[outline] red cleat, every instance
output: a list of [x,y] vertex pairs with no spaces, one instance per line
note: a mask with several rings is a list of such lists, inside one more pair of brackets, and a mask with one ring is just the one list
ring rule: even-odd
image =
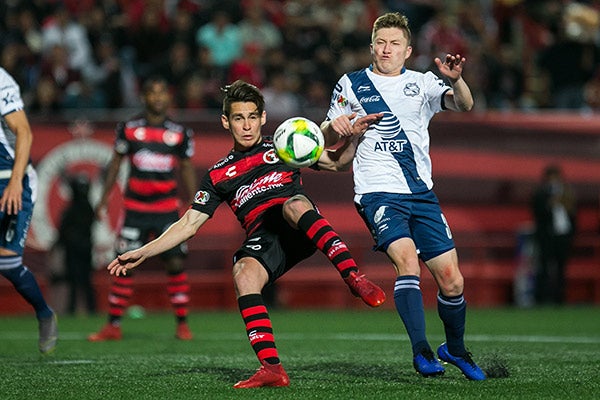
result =
[[176,338],[180,340],[192,340],[193,336],[193,335],[187,323],[183,322],[177,324],[176,333]]
[[360,298],[368,305],[372,307],[377,307],[384,303],[386,297],[383,290],[364,276],[366,275],[358,275],[356,271],[351,271],[348,277],[344,278],[344,280],[349,287],[353,295]]
[[270,387],[285,387],[289,386],[289,377],[281,364],[269,364],[265,363],[259,368],[255,374],[248,379],[237,383],[232,387],[237,388],[245,388]]
[[120,326],[113,325],[108,322],[99,332],[90,334],[87,339],[91,342],[112,341],[118,341],[122,339],[122,335]]

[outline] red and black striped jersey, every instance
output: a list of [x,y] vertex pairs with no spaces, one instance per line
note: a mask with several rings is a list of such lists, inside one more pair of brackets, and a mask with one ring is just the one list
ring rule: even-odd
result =
[[139,117],[118,124],[116,128],[116,138],[114,148],[117,153],[128,157],[130,164],[130,170],[124,197],[124,206],[125,210],[149,213],[165,213],[178,210],[180,205],[177,195],[177,179],[175,171],[179,160],[192,157],[194,153],[193,131],[167,118],[161,125],[151,126],[144,117]]
[[201,181],[200,188],[195,197],[192,208],[211,216],[222,201],[227,203],[247,233],[252,232],[262,221],[262,216],[267,209],[275,205],[281,204],[291,197],[297,194],[305,194],[302,186],[300,170],[284,164],[276,155],[271,138],[265,138],[262,142],[244,152],[232,150],[228,155],[210,168]]

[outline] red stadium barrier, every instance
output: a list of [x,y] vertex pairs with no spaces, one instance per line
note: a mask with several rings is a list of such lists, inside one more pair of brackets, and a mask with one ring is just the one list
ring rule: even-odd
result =
[[[517,237],[519,230],[531,224],[528,201],[544,167],[549,163],[560,163],[567,178],[574,186],[579,198],[579,230],[572,262],[568,269],[567,298],[570,303],[600,303],[600,238],[599,234],[600,154],[597,150],[600,139],[600,117],[553,114],[527,114],[471,113],[467,115],[441,114],[431,124],[432,141],[431,146],[436,191],[454,234],[467,284],[466,294],[472,306],[493,306],[511,303],[517,265]],[[102,165],[89,165],[111,154],[114,124],[105,123],[98,126],[91,136],[74,138],[72,132],[79,134],[83,131],[64,125],[33,123],[34,143],[32,159],[45,186],[36,206],[37,215],[32,224],[25,260],[38,277],[43,287],[57,303],[61,301],[60,289],[50,288],[46,251],[53,239],[58,219],[67,200],[61,190],[59,172],[83,169],[99,179]],[[232,214],[223,205],[189,243],[190,255],[186,261],[192,284],[192,308],[236,308],[231,283],[231,256],[243,238],[243,232]],[[372,240],[352,204],[352,174],[338,174],[305,170],[303,174],[306,188],[324,214],[348,244],[363,271],[384,287],[388,296],[386,307],[393,307],[393,269],[384,255],[371,251]],[[350,295],[346,286],[321,254],[317,254],[289,273],[279,283],[279,302],[288,307],[329,307],[342,308],[363,307],[362,303]],[[218,125],[195,121],[190,124],[197,133],[194,164],[199,174],[230,150],[230,137]],[[136,275],[136,302],[150,309],[169,309],[164,275],[159,266],[151,263]],[[102,269],[111,253],[111,236],[120,221],[120,195],[115,192],[103,245],[98,248],[97,265]],[[6,280],[0,282],[0,314],[30,312],[29,306],[18,297]],[[105,307],[109,276],[101,269],[94,276],[99,307]],[[436,288],[428,273],[424,270],[422,283],[426,306],[434,306]]]

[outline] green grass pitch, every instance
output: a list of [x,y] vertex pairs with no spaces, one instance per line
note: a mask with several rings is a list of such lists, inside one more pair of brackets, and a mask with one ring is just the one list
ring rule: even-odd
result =
[[[444,377],[424,379],[413,370],[409,343],[400,321],[393,310],[340,311],[272,310],[271,314],[280,355],[291,380],[289,388],[232,389],[234,383],[251,375],[259,365],[247,341],[240,316],[235,312],[198,312],[190,314],[190,325],[196,337],[190,343],[174,340],[174,317],[169,314],[151,314],[141,319],[124,319],[123,324],[124,338],[121,342],[89,343],[85,337],[104,323],[105,317],[60,317],[60,344],[54,354],[42,358],[37,351],[37,325],[33,316],[0,317],[0,399],[17,399],[79,399],[166,399],[370,399],[600,399],[600,308],[581,307],[527,309],[469,309],[466,341],[476,360],[484,367],[499,359],[508,365],[510,376],[479,382],[467,381],[454,366],[448,365]],[[431,344],[436,347],[443,339],[443,330],[434,310],[427,310],[427,326]]]

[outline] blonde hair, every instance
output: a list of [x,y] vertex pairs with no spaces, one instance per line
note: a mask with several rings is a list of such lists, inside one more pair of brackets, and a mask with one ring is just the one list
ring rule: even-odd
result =
[[374,42],[375,37],[378,31],[383,28],[398,28],[404,31],[406,36],[408,40],[408,44],[412,43],[411,42],[411,31],[410,31],[408,18],[404,15],[400,13],[396,12],[393,12],[384,14],[377,18],[373,25],[371,41]]

